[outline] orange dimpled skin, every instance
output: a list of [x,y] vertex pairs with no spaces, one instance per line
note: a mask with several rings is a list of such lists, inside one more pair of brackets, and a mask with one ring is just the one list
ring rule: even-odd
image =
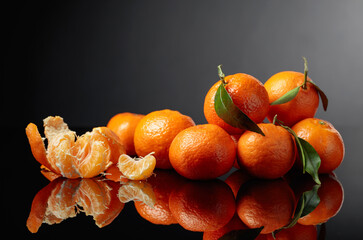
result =
[[190,179],[211,179],[216,178],[228,172],[232,167],[234,163],[236,154],[235,143],[227,132],[217,125],[209,124],[199,125],[181,131],[175,138],[171,144],[169,154],[171,163],[174,169],[181,175]]
[[[269,108],[269,100],[268,95],[262,83],[254,77],[250,75],[242,73],[237,73],[237,74],[226,76],[225,79],[226,84],[225,87],[232,99],[234,104],[243,112],[256,123],[262,122],[266,116]],[[217,114],[214,107],[214,101],[217,90],[221,83],[221,81],[219,81],[213,85],[208,92],[205,98],[204,107],[204,115],[209,124],[215,124],[221,127],[229,133],[232,134],[240,134],[245,130],[233,127],[222,120]]]
[[[290,127],[302,119],[314,117],[319,105],[319,98],[318,93],[315,88],[311,83],[307,82],[306,89],[300,88],[299,93],[290,101],[286,103],[277,105],[271,105],[267,116],[268,120],[272,122],[275,115],[277,115],[279,120],[280,120],[286,125]],[[303,84],[304,82],[304,74],[299,72],[289,71],[285,71],[276,74],[266,81],[264,85],[269,97],[269,103],[271,103],[278,99],[286,93],[291,90]],[[312,81],[311,80],[308,76],[308,81]]]
[[317,152],[321,160],[321,164],[319,169],[319,173],[328,173],[336,169],[340,165],[343,160],[345,153],[345,148],[343,140],[339,132],[335,129],[333,125],[327,121],[315,118],[310,118],[300,121],[291,128],[294,130],[298,137],[302,138],[311,144]]
[[258,125],[265,135],[263,136],[254,132],[246,131],[240,138],[238,142],[238,162],[240,166],[248,171],[253,176],[265,179],[275,179],[283,176],[290,170],[294,163],[296,155],[296,149],[294,140],[288,131],[281,127],[270,124],[265,124],[263,123]]
[[172,168],[169,159],[169,148],[172,141],[179,132],[187,128],[195,125],[194,121],[188,116],[184,115],[177,111],[165,109],[166,110],[155,111],[148,114],[143,118],[140,121],[136,127],[135,131],[134,140],[135,148],[137,155],[143,157],[153,152],[156,159],[156,168],[167,169]]
[[121,143],[124,145],[126,152],[127,155],[136,155],[134,144],[134,135],[135,129],[140,120],[145,116],[141,114],[137,114],[126,112],[122,113],[117,114],[110,119],[107,125],[107,128],[111,129],[119,138]]

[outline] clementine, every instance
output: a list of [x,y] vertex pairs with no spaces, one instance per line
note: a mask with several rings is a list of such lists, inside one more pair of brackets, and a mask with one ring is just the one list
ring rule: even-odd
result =
[[107,125],[107,127],[117,134],[116,135],[119,137],[121,143],[124,145],[126,152],[127,155],[136,155],[134,144],[134,135],[135,129],[140,120],[145,116],[141,114],[137,114],[126,112],[123,113],[120,113],[113,116],[109,121]]
[[281,179],[274,180],[252,180],[242,186],[238,194],[236,203],[237,209],[237,213],[243,222],[250,228],[258,228],[263,226],[262,234],[270,233],[288,224],[292,217],[294,211],[295,201],[294,193],[286,182]]
[[206,231],[214,231],[226,225],[232,218],[235,212],[235,202],[232,191],[229,188],[223,181],[216,179],[212,180],[206,181],[189,181],[185,183],[180,187],[171,193],[169,200],[169,208],[175,218],[182,227],[188,230],[201,232]]
[[248,229],[248,228],[240,219],[236,213],[233,217],[226,225],[219,229],[214,231],[205,231],[203,234],[203,240],[217,240],[219,239],[230,232],[236,230]]
[[266,136],[253,132],[247,131],[241,136],[238,142],[238,162],[240,166],[248,171],[253,176],[266,179],[275,179],[281,177],[290,170],[294,163],[296,155],[296,148],[294,140],[288,131],[280,126],[276,126],[272,124],[262,123],[258,125],[265,135]]
[[211,124],[207,124],[203,125],[199,125],[185,129],[177,135],[171,144],[169,154],[171,164],[178,173],[183,176],[190,179],[211,179],[216,178],[228,172],[232,167],[235,160],[236,152],[235,144],[230,135],[219,126]]
[[188,116],[182,114],[176,111],[165,109],[166,110],[155,111],[148,114],[143,118],[141,119],[136,127],[134,137],[135,150],[137,154],[142,157],[147,155],[153,152],[156,159],[156,168],[161,168],[165,169],[172,168],[169,159],[169,148],[171,143],[176,135],[181,131],[187,128],[195,125],[194,121]]
[[[275,115],[277,114],[279,120],[281,120],[285,125],[290,127],[300,120],[307,118],[314,117],[319,105],[319,96],[317,91],[313,84],[308,81],[312,80],[307,76],[307,82],[305,87],[300,87],[298,94],[290,101],[282,104],[275,105],[271,105],[268,112],[267,117],[270,122],[272,122]],[[305,80],[305,76],[303,73],[291,71],[284,71],[276,74],[269,78],[264,85],[269,97],[269,103],[274,102],[289,91],[303,84]]]
[[[269,107],[269,100],[268,95],[263,85],[259,80],[252,76],[244,73],[237,73],[237,74],[226,76],[224,79],[226,92],[228,92],[234,104],[254,122],[259,123],[263,121],[267,114]],[[204,105],[204,115],[209,124],[215,124],[221,127],[229,133],[232,134],[241,134],[244,130],[232,126],[227,123],[217,115],[214,105],[216,92],[222,81],[220,80],[213,85],[208,92],[205,98]]]
[[275,239],[270,233],[267,238],[269,240],[316,240],[318,237],[317,227],[314,225],[303,225],[296,223],[293,227],[285,229],[283,229],[277,233],[275,235]]
[[[309,118],[301,121],[295,124],[292,129],[297,135],[299,137],[305,140],[311,144],[317,152],[321,160],[321,164],[319,168],[319,173],[328,173],[334,170],[342,163],[345,153],[345,148],[343,140],[339,132],[335,129],[333,125],[327,121],[315,118]],[[297,164],[300,164],[300,161],[297,161]]]

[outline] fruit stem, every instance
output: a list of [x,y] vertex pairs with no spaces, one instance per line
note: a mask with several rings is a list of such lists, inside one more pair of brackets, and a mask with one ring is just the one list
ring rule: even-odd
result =
[[307,88],[306,84],[307,84],[308,68],[308,66],[307,59],[305,57],[302,57],[304,61],[304,82],[302,86],[303,89],[306,89]]
[[219,79],[223,82],[221,83],[226,84],[225,79],[225,74],[223,72],[221,66],[222,68],[222,64],[220,64],[219,66],[218,64],[217,70],[218,68],[218,73]]
[[276,114],[273,119],[273,120],[272,124],[275,125],[276,125],[277,115],[278,114]]

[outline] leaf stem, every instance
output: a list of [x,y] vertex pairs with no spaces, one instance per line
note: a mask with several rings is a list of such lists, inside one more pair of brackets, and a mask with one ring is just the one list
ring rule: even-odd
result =
[[221,66],[222,68],[222,64],[221,64],[217,66],[219,79],[221,80],[223,84],[226,84],[225,79],[225,74],[223,72]]
[[302,86],[303,89],[306,89],[307,88],[306,84],[307,84],[308,68],[308,66],[307,59],[305,57],[302,57],[304,61],[304,82]]

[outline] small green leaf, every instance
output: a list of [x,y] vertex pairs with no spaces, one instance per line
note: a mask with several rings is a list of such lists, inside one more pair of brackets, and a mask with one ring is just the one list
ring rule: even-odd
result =
[[307,81],[314,85],[315,89],[317,90],[320,97],[322,101],[324,111],[326,111],[328,106],[328,99],[324,92],[312,81]]
[[320,184],[320,181],[318,176],[318,172],[321,162],[320,156],[318,154],[311,144],[301,138],[298,138],[299,141],[303,149],[303,152],[305,160],[305,171],[309,173],[317,184]]
[[[321,185],[314,185],[312,189],[303,193],[300,198],[296,207],[294,216],[290,223],[284,227],[282,228],[284,229],[293,227],[301,217],[305,216],[312,212],[318,205],[320,203],[320,199],[318,195],[318,190],[320,186]],[[282,229],[278,229],[275,233],[279,232]]]
[[256,239],[258,235],[259,235],[263,228],[264,227],[259,227],[261,228],[249,229],[234,230],[230,232],[229,232],[218,239],[221,240],[237,240],[241,239],[246,240],[251,240]]
[[290,101],[295,98],[299,91],[301,87],[302,86],[299,86],[289,91],[279,98],[270,104],[271,105],[276,105],[286,103]]
[[222,119],[228,124],[234,127],[251,131],[258,133],[264,136],[264,134],[255,122],[254,122],[245,114],[234,104],[232,99],[229,94],[226,90],[224,86],[225,84],[221,83],[219,87],[216,92],[214,105],[217,115]]

